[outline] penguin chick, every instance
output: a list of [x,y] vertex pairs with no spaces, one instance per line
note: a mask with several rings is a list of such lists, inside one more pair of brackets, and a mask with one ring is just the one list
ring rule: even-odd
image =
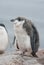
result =
[[15,49],[16,48],[23,52],[24,53],[27,51],[29,51],[29,53],[31,48],[31,54],[35,57],[37,57],[36,52],[38,51],[39,45],[39,37],[38,32],[36,28],[32,22],[30,21],[32,20],[29,20],[23,17],[18,17],[16,18],[11,20],[11,22],[13,22],[14,33],[16,37],[16,41],[14,42],[17,42],[13,45],[15,45]]

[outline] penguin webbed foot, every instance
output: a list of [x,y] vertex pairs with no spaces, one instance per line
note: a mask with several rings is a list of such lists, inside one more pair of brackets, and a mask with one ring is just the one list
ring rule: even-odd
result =
[[39,57],[35,54],[37,53],[32,52],[32,54],[31,52],[32,56],[37,58]]

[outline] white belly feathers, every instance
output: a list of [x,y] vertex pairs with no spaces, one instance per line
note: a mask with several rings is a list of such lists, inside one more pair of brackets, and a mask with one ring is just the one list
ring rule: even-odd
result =
[[21,50],[25,50],[25,49],[29,50],[31,48],[30,41],[30,36],[28,36],[25,30],[21,27],[14,27],[15,29],[14,30],[17,42],[20,49]]
[[8,44],[8,36],[7,32],[4,27],[0,26],[0,54],[2,51],[3,53],[6,48]]

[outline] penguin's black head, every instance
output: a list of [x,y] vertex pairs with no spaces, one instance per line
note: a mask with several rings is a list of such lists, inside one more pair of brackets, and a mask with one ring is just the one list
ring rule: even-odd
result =
[[1,23],[0,22],[0,26],[4,27],[5,29],[5,25]]

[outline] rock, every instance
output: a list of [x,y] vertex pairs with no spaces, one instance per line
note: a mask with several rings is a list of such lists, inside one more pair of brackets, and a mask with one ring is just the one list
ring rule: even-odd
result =
[[40,58],[39,54],[42,53],[42,50],[37,53],[38,57],[39,58],[35,58],[31,56],[25,56],[19,55],[16,51],[6,52],[5,53],[5,54],[0,55],[0,65],[44,65],[44,57],[42,55]]

